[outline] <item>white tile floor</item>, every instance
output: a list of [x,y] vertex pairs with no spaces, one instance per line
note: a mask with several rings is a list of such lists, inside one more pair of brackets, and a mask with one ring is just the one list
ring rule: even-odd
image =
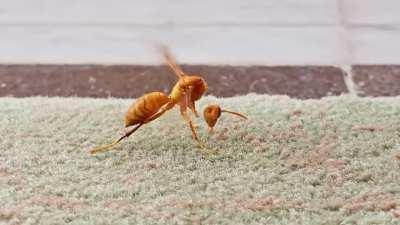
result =
[[2,0],[0,7],[0,63],[101,63],[156,64],[161,62],[154,49],[155,44],[162,42],[170,45],[180,62],[188,63],[219,64],[258,64],[265,65],[288,64],[298,65],[307,64],[351,64],[355,63],[368,64],[383,63],[400,64],[400,54],[400,1],[396,0],[375,1],[377,0],[225,0],[188,0],[182,1],[160,0],[119,0],[115,1],[101,0],[72,1],[56,0]]

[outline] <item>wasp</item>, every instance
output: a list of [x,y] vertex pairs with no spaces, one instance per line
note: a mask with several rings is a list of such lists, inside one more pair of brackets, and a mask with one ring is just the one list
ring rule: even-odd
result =
[[189,108],[197,118],[199,116],[196,110],[195,102],[201,98],[207,90],[208,88],[206,81],[200,75],[189,75],[183,72],[170,52],[164,45],[160,49],[164,59],[169,67],[178,78],[178,80],[172,89],[171,93],[167,96],[164,92],[153,92],[146,94],[139,98],[130,106],[125,116],[125,129],[130,129],[121,137],[110,144],[96,148],[90,151],[92,154],[108,150],[125,138],[127,138],[142,126],[160,117],[167,111],[178,105],[180,109],[181,116],[191,129],[193,139],[198,143],[202,150],[206,150],[205,146],[198,137],[193,123],[188,113]]
[[203,114],[205,120],[208,125],[210,135],[213,131],[213,129],[218,120],[222,113],[229,113],[240,117],[243,119],[247,120],[248,118],[242,114],[240,113],[227,110],[223,109],[218,105],[209,105],[204,109]]

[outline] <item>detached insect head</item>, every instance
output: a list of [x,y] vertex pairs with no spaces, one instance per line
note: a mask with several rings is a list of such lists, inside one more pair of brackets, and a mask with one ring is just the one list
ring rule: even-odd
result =
[[230,111],[222,109],[217,105],[209,105],[204,109],[203,114],[205,120],[208,125],[209,129],[209,133],[213,133],[213,129],[219,118],[223,112],[229,113],[240,117],[247,120],[247,117],[237,112]]
[[221,108],[217,105],[208,105],[204,110],[203,115],[205,120],[209,127],[210,132],[211,132],[216,123],[219,118],[221,114]]

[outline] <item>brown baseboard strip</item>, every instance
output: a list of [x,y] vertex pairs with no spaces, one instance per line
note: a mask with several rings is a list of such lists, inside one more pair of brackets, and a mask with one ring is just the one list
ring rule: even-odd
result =
[[[175,75],[165,66],[115,65],[110,66],[96,65],[0,65],[0,96],[13,96],[17,97],[38,96],[67,96],[136,98],[147,92],[156,91],[169,92],[176,80]],[[261,94],[284,95],[302,99],[311,98],[318,98],[333,95],[339,95],[347,92],[343,77],[343,73],[340,68],[328,66],[221,66],[196,65],[186,65],[182,68],[189,74],[199,74],[203,76],[209,85],[208,94],[221,97],[227,97],[247,94],[252,92]]]
[[352,69],[353,77],[354,81],[360,92],[359,93],[360,96],[375,96],[373,97],[382,96],[400,96],[400,65],[355,65]]

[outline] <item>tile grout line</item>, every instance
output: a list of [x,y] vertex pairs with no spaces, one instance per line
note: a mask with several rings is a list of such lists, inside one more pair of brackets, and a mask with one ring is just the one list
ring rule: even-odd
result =
[[351,44],[349,40],[349,36],[347,20],[347,15],[344,3],[345,0],[337,0],[338,19],[338,23],[337,27],[338,37],[342,45],[343,50],[344,48],[343,60],[339,66],[343,73],[343,79],[349,94],[353,96],[359,96],[359,89],[354,81],[353,76],[352,70],[353,66],[353,50]]
[[343,73],[344,82],[349,94],[353,96],[359,96],[360,91],[359,91],[358,87],[354,81],[353,76],[352,69],[352,65],[350,64],[346,64],[348,65],[341,65],[340,67]]

